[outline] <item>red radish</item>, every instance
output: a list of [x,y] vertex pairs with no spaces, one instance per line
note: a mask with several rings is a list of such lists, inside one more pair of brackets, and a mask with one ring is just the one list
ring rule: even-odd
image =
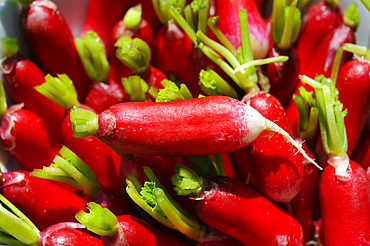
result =
[[170,13],[170,8],[177,8],[181,11],[184,9],[185,1],[176,1],[169,3],[162,0],[155,0],[153,3],[155,9],[158,17],[163,25],[155,34],[153,42],[153,65],[158,68],[166,74],[172,74],[183,83],[186,83],[188,63],[190,53],[193,47],[193,44],[191,40],[182,29],[177,26]]
[[87,89],[91,82],[90,78],[85,71],[76,48],[73,35],[67,23],[55,3],[49,0],[42,0],[38,1],[33,1],[24,11],[21,16],[21,25],[22,31],[33,51],[38,62],[45,73],[49,73],[54,76],[65,73],[72,79],[78,93],[79,100],[83,101],[86,95]]
[[370,165],[370,118],[369,116],[366,124],[363,130],[360,138],[354,150],[351,155],[351,159],[352,159],[358,163],[366,170]]
[[46,82],[38,87],[39,92],[43,94],[56,103],[65,107],[66,115],[63,121],[61,130],[63,139],[63,143],[85,162],[97,174],[99,181],[103,186],[114,187],[122,190],[122,181],[119,180],[119,168],[121,159],[119,155],[97,138],[92,136],[85,139],[79,139],[75,138],[72,129],[70,118],[70,109],[74,107],[80,107],[92,109],[83,104],[79,103],[72,81],[64,74],[57,77],[47,76],[46,78]]
[[[220,96],[207,97],[158,103],[154,102],[122,103],[111,107],[98,115],[90,111],[76,108],[71,110],[71,119],[76,137],[85,137],[91,135],[96,135],[108,145],[114,149],[125,153],[170,156],[194,156],[209,155],[233,151],[246,146],[256,139],[260,132],[266,129],[279,132],[289,141],[301,150],[286,132],[272,122],[268,120],[252,107],[232,98]],[[213,127],[212,131],[206,130],[210,123]]]
[[320,216],[315,222],[315,232],[314,236],[318,244],[318,246],[323,246],[325,245],[324,240],[322,226],[322,219]]
[[221,241],[209,241],[198,244],[197,246],[240,246],[244,245],[235,239],[231,238],[227,238]]
[[253,57],[257,59],[261,59],[266,57],[268,51],[269,45],[269,40],[267,26],[260,13],[258,9],[255,1],[242,0],[232,1],[227,0],[223,1],[218,0],[214,2],[215,11],[214,15],[218,17],[217,25],[234,46],[237,50],[241,45],[240,27],[238,15],[239,11],[243,9],[247,10],[249,26],[251,42],[253,53]]
[[[35,90],[34,87],[43,84],[45,75],[36,64],[29,59],[23,56],[18,53],[19,48],[17,40],[12,38],[4,38],[1,40],[2,44],[3,56],[7,57],[1,62],[3,82],[6,89],[15,103],[24,103],[24,108],[33,112],[40,116],[53,131],[55,135],[60,137],[60,126],[65,112],[64,108],[50,101]],[[6,52],[14,49],[16,50],[13,54],[10,52]],[[49,114],[52,110],[53,114]]]
[[[364,56],[361,57],[362,54],[357,54],[356,58],[347,62],[340,68],[336,82],[336,87],[339,93],[339,99],[343,105],[343,109],[348,110],[347,116],[344,119],[346,130],[348,145],[347,153],[350,157],[361,135],[362,130],[364,127],[370,111],[370,67],[369,63],[370,59],[370,55],[369,51],[366,51]],[[366,47],[356,47],[366,50]],[[347,45],[342,47],[346,48]],[[354,47],[352,44],[350,47]]]
[[[280,135],[274,135],[270,132],[265,130],[258,136],[256,140],[249,145],[246,149],[249,158],[251,179],[253,183],[261,193],[274,201],[285,203],[289,202],[298,194],[302,187],[304,171],[303,165],[300,156],[296,154],[296,150]],[[292,136],[292,131],[284,109],[280,102],[273,96],[265,92],[259,92],[255,93],[250,93],[245,96],[242,101],[259,111],[265,117],[278,125]]]
[[[313,79],[316,75],[323,75],[326,77],[330,77],[331,75],[335,56],[338,49],[345,43],[355,43],[355,32],[359,24],[359,13],[357,9],[357,5],[354,1],[351,5],[349,5],[344,14],[344,22],[342,23],[325,36],[320,43],[320,45],[315,47],[315,51],[310,55],[310,61],[307,65],[302,71],[302,75],[303,74]],[[350,59],[352,55],[344,54],[342,58],[341,63],[342,64]]]
[[295,218],[278,206],[239,180],[228,177],[218,176],[210,177],[206,179],[199,177],[189,169],[179,166],[177,169],[178,173],[173,179],[173,183],[176,187],[178,194],[188,195],[193,193],[194,197],[194,204],[197,214],[205,223],[222,232],[238,240],[245,245],[302,245],[303,241],[303,234],[301,226]]
[[96,234],[101,235],[103,244],[106,246],[111,245],[121,246],[128,245],[138,245],[157,246],[161,245],[166,246],[179,246],[192,245],[190,242],[185,240],[177,235],[162,231],[150,225],[144,221],[136,217],[129,215],[116,216],[106,208],[103,208],[99,205],[92,202],[88,203],[89,214],[82,211],[77,214],[76,218],[90,230]]
[[49,246],[103,246],[101,240],[87,233],[82,231],[85,227],[79,223],[73,222],[65,222],[54,224],[40,231],[33,223],[30,219],[25,216],[22,212],[7,199],[4,196],[0,195],[0,199],[4,206],[0,205],[0,222],[3,233],[0,239],[0,242],[9,245],[26,245]]
[[27,217],[33,221],[37,227],[41,229],[59,222],[71,221],[76,221],[74,218],[75,213],[82,209],[83,211],[85,208],[83,198],[49,181],[35,177],[29,176],[30,172],[26,171],[11,171],[3,173],[1,189],[1,194],[22,211]]
[[329,156],[328,163],[323,172],[320,179],[319,195],[321,215],[323,222],[323,232],[325,245],[367,245],[370,241],[370,214],[365,208],[370,205],[370,181],[367,177],[365,170],[358,164],[350,159],[346,153],[347,147],[346,128],[344,122],[345,112],[342,112],[342,105],[338,98],[338,93],[332,81],[323,79],[319,83],[306,78],[306,81],[315,88],[315,98],[319,111],[319,117],[321,137],[326,154]]
[[[271,19],[271,38],[273,43],[269,50],[268,57],[275,57],[283,55],[290,57],[287,62],[269,63],[263,67],[266,75],[269,80],[270,88],[269,93],[277,98],[284,107],[288,104],[299,82],[300,64],[296,51],[293,45],[298,37],[301,23],[301,15],[299,9],[296,9],[297,1],[293,1],[289,7],[288,7],[284,1],[274,1],[273,9]],[[283,14],[284,18],[281,17]]]
[[[138,75],[147,83],[149,88],[154,87],[158,89],[164,87],[160,84],[162,80],[167,79],[167,76],[159,69],[151,65],[150,66],[151,52],[150,48],[147,43],[142,40],[138,38],[132,39],[128,34],[124,34],[116,43],[117,49],[116,56],[121,62],[120,66],[112,69],[122,69],[119,73],[118,78],[116,75],[115,79],[121,79],[126,76],[120,73],[124,70],[130,70],[130,73]],[[155,100],[147,93],[147,100],[150,101]]]
[[118,0],[111,0],[107,1],[103,0],[90,0],[88,6],[85,19],[82,27],[81,36],[83,36],[89,31],[95,31],[102,40],[106,47],[110,46],[109,45],[109,36],[112,29],[116,22],[120,20],[124,15],[130,6],[134,4],[134,1],[130,0],[124,0],[126,1]]
[[300,61],[301,70],[303,71],[309,62],[312,58],[312,54],[319,45],[321,41],[326,35],[343,22],[343,15],[338,1],[334,0],[322,0],[308,7],[307,11],[303,17],[301,31],[296,44],[296,51]]
[[56,155],[51,165],[42,169],[36,169],[30,174],[33,176],[58,181],[72,185],[78,189],[82,190],[85,196],[85,204],[92,201],[97,203],[104,207],[108,208],[117,215],[126,214],[130,214],[135,215],[136,213],[133,203],[126,193],[121,192],[111,187],[104,187],[98,180],[96,175],[91,168],[84,163],[81,159],[65,146],[63,146],[59,152],[59,155]]
[[1,98],[0,102],[1,106],[0,113],[1,117],[0,128],[0,136],[2,145],[21,165],[25,170],[32,170],[35,168],[40,168],[50,162],[58,152],[62,144],[61,140],[48,126],[40,117],[31,111],[23,109],[23,103],[19,104],[15,104],[8,108],[3,84],[0,84],[0,91]]

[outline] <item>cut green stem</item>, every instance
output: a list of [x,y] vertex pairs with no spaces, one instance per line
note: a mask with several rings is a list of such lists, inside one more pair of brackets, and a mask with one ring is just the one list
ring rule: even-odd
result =
[[213,70],[201,70],[199,77],[200,77],[201,85],[201,89],[207,94],[211,96],[221,95],[228,96],[238,99],[238,95],[234,88],[219,75]]
[[134,6],[127,10],[126,14],[124,16],[123,21],[125,25],[128,29],[134,29],[138,28],[142,18],[142,6],[143,5],[139,4],[135,6]]
[[130,97],[130,101],[135,102],[140,102],[145,101],[146,97],[146,93],[148,90],[148,85],[140,76],[136,75],[132,76],[128,77],[122,78],[122,84],[124,88],[124,89],[129,96]]
[[96,135],[97,131],[99,127],[97,114],[89,110],[80,108],[72,108],[70,112],[70,117],[74,134],[76,138],[81,138],[86,137],[92,135]]
[[4,37],[2,38],[1,39],[1,48],[3,57],[12,57],[18,54],[19,52],[19,46],[18,42],[16,38]]

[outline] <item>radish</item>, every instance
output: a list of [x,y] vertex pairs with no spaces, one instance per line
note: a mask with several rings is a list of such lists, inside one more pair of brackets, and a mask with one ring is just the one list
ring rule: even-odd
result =
[[4,243],[7,245],[19,245],[60,246],[89,246],[87,245],[96,246],[100,246],[104,244],[99,239],[80,230],[81,229],[86,228],[82,225],[74,222],[65,222],[52,225],[40,231],[21,211],[8,200],[4,196],[0,195],[0,199],[2,203],[0,206],[0,222],[2,230],[2,234],[0,238],[0,242]]
[[112,29],[116,22],[120,20],[124,15],[130,6],[134,4],[134,1],[130,0],[125,1],[117,0],[111,0],[107,1],[101,0],[90,0],[87,9],[86,16],[84,20],[80,36],[84,36],[88,31],[93,31],[97,33],[104,43],[105,47],[109,47],[109,36]]
[[323,38],[330,32],[338,26],[343,22],[343,15],[338,1],[334,0],[321,0],[314,4],[309,7],[303,17],[301,30],[296,45],[296,51],[299,58],[301,68],[302,72],[311,59],[312,54],[319,45]]
[[[57,77],[46,76],[46,82],[36,88],[38,91],[46,96],[51,100],[65,108],[66,112],[65,118],[63,119],[61,131],[63,139],[63,143],[85,162],[97,175],[103,186],[114,187],[122,190],[122,181],[119,180],[119,169],[121,157],[97,138],[92,136],[85,139],[76,139],[72,130],[70,118],[70,109],[74,107],[81,107],[91,109],[78,101],[75,89],[72,82],[67,75],[62,74]],[[50,164],[52,160],[48,162]]]
[[[290,6],[287,6],[284,1],[274,1],[273,9],[271,17],[271,37],[273,44],[269,50],[268,57],[276,57],[282,55],[288,56],[289,60],[283,63],[270,63],[264,66],[263,69],[268,79],[269,79],[270,87],[269,93],[276,97],[285,108],[291,98],[299,82],[300,64],[295,48],[293,46],[299,35],[299,31],[301,23],[301,13],[296,7],[298,1],[293,1]],[[280,18],[282,14],[285,18]]]
[[21,24],[22,32],[26,38],[40,66],[45,73],[49,73],[54,76],[58,74],[66,73],[72,80],[76,88],[79,100],[83,101],[91,81],[88,75],[85,71],[76,48],[73,35],[67,23],[55,3],[49,0],[43,0],[41,1],[32,1],[23,12],[21,16]]
[[92,202],[87,205],[90,213],[86,213],[81,210],[76,216],[77,220],[87,227],[87,229],[101,236],[102,238],[103,245],[107,246],[117,245],[115,246],[132,245],[142,245],[155,246],[160,245],[177,246],[193,245],[188,241],[177,235],[162,231],[150,225],[144,221],[134,216],[128,215],[115,216],[110,210]]
[[[38,115],[29,110],[23,109],[23,103],[19,104],[15,104],[8,108],[3,84],[1,82],[0,89],[0,102],[1,106],[0,113],[1,117],[0,128],[0,137],[3,148],[9,152],[21,165],[25,170],[32,170],[35,168],[40,168],[50,162],[58,151],[62,144],[61,140]],[[41,156],[40,153],[44,153]]]
[[[114,149],[125,153],[170,156],[190,156],[209,155],[233,151],[246,146],[256,139],[260,132],[267,129],[280,133],[290,142],[300,150],[301,149],[288,134],[274,123],[268,120],[250,106],[232,98],[220,96],[207,97],[158,103],[154,102],[123,103],[115,105],[97,115],[90,111],[76,108],[71,110],[71,120],[76,137],[80,138],[92,135],[97,136],[108,145]],[[213,131],[206,130],[209,124],[213,124]]]
[[325,151],[329,157],[328,163],[323,172],[320,181],[319,193],[321,214],[323,222],[323,232],[325,245],[364,245],[370,242],[370,214],[364,209],[370,205],[370,181],[367,177],[365,170],[357,163],[352,160],[350,160],[346,152],[347,148],[346,128],[344,122],[344,116],[346,112],[342,112],[342,105],[338,98],[338,91],[334,88],[333,81],[322,79],[319,83],[305,77],[305,81],[315,88],[315,99],[317,103],[319,111],[319,118],[321,137]]
[[33,221],[38,228],[43,229],[56,223],[68,221],[76,221],[74,218],[75,213],[85,209],[83,198],[49,181],[30,176],[30,171],[11,171],[3,173],[1,189],[1,194],[22,211],[29,218]]
[[51,165],[42,169],[35,169],[30,175],[37,177],[66,183],[72,185],[77,188],[82,190],[85,196],[85,204],[92,201],[97,203],[104,207],[108,207],[113,212],[118,215],[125,214],[136,214],[132,201],[127,195],[127,194],[110,187],[104,187],[98,180],[96,175],[91,168],[84,163],[80,158],[65,146],[63,146],[58,153],[61,155],[56,155]]
[[163,26],[155,33],[153,44],[153,65],[162,71],[166,74],[172,74],[179,80],[184,83],[186,83],[189,58],[193,45],[191,40],[182,29],[177,26],[170,13],[170,8],[173,7],[178,9],[182,12],[185,6],[185,0],[173,1],[169,2],[161,0],[155,0],[153,3],[154,8],[159,19]]
[[[347,153],[350,157],[360,137],[362,130],[364,127],[370,111],[370,67],[369,63],[370,55],[370,49],[368,50],[364,47],[351,44],[345,44],[342,48],[355,54],[355,58],[345,63],[339,70],[337,79],[335,83],[339,93],[339,99],[342,103],[344,109],[348,110],[347,116],[345,117],[344,121],[346,128],[346,130],[348,145]],[[358,52],[355,50],[363,50]]]
[[214,2],[214,16],[218,16],[217,25],[234,46],[237,50],[241,45],[240,26],[239,21],[238,14],[240,10],[245,9],[248,14],[248,18],[253,55],[254,58],[259,59],[265,58],[268,52],[269,46],[269,35],[266,24],[262,17],[260,12],[259,12],[255,1],[240,0],[234,1],[228,1],[230,0],[222,1],[219,0]]
[[198,177],[194,172],[187,168],[179,165],[176,170],[178,173],[173,178],[173,183],[178,194],[194,196],[194,205],[197,213],[201,220],[210,226],[233,237],[246,245],[302,245],[303,241],[303,235],[301,226],[296,219],[278,206],[271,202],[259,193],[240,181],[229,177],[220,176],[216,176],[205,178]]
[[[315,47],[315,52],[312,53],[310,57],[310,61],[307,65],[302,71],[302,75],[303,74],[313,79],[317,75],[323,75],[326,77],[331,77],[332,68],[337,50],[345,43],[355,43],[355,32],[359,24],[360,18],[356,3],[352,2],[347,8],[344,14],[344,22],[339,25],[325,36],[320,43],[320,45]],[[341,64],[350,59],[351,55],[346,54],[342,56]]]
[[[1,62],[3,80],[5,88],[15,102],[19,104],[24,102],[24,108],[31,111],[40,116],[43,120],[53,131],[55,135],[61,137],[60,128],[62,120],[63,119],[65,110],[58,105],[52,102],[37,92],[33,87],[40,85],[45,81],[44,79],[45,75],[36,64],[29,59],[19,54],[19,48],[18,41],[13,38],[4,38],[1,40],[2,44],[3,57],[7,57]],[[54,114],[50,114],[51,110]]]

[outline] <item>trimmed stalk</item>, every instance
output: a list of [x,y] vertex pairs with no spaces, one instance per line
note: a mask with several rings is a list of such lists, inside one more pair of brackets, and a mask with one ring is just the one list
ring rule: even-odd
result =
[[54,77],[49,74],[45,75],[45,82],[40,85],[35,87],[36,90],[57,104],[63,107],[67,110],[71,109],[75,106],[79,105],[77,93],[72,80],[65,74],[58,74],[57,77]]
[[200,75],[201,87],[204,92],[208,95],[212,96],[219,95],[229,96],[237,99],[238,95],[234,88],[220,76],[213,70],[201,70]]
[[356,30],[359,25],[360,21],[360,14],[358,11],[356,2],[352,2],[346,9],[343,16],[343,20],[344,24],[350,27],[355,30]]
[[302,76],[302,80],[313,87],[315,90],[315,100],[316,98],[319,112],[319,123],[323,146],[326,153],[329,157],[328,163],[335,167],[335,173],[338,179],[345,181],[347,174],[346,170],[349,164],[349,158],[347,154],[347,137],[344,122],[344,118],[346,114],[346,110],[342,111],[343,106],[338,99],[338,92],[331,80],[319,75],[313,80],[306,76]]
[[150,65],[149,62],[151,58],[151,52],[150,48],[146,42],[138,38],[133,39],[127,34],[123,34],[117,41],[114,46],[118,47],[117,48],[116,53],[117,58],[123,62],[127,66],[132,69],[135,74],[140,74],[146,71]]
[[60,156],[55,156],[52,164],[48,167],[43,167],[43,169],[35,169],[30,175],[46,179],[62,182],[72,185],[77,188],[83,191],[86,197],[86,200],[95,202],[99,204],[103,207],[108,207],[109,202],[104,188],[98,181],[96,175],[90,167],[78,157],[78,156],[65,146],[63,146],[59,152]]
[[139,4],[135,6],[130,8],[126,13],[123,19],[123,21],[125,25],[127,28],[132,30],[133,29],[138,28],[141,21],[142,15],[142,6],[143,5]]
[[0,242],[2,242],[11,245],[37,245],[39,238],[40,231],[38,229],[26,216],[9,201],[2,195],[0,193],[0,226],[1,230],[0,237]]
[[210,2],[209,0],[193,0],[191,3],[184,8],[184,15],[186,20],[192,28],[195,31],[200,30],[205,33],[207,33],[208,29],[207,28],[207,20],[209,16]]
[[233,54],[235,55],[237,54],[237,50],[234,46],[229,40],[216,25],[218,18],[218,16],[214,16],[216,17],[210,17],[207,22],[208,26],[212,31],[220,42],[221,43]]
[[152,95],[156,98],[156,102],[162,102],[180,100],[189,99],[193,98],[189,90],[185,84],[181,84],[179,88],[174,82],[173,82],[169,80],[164,80],[160,83],[162,84],[164,88],[158,90],[155,94],[152,89]]
[[4,37],[1,40],[1,48],[3,57],[12,57],[18,54],[19,50],[19,46],[18,42],[16,38]]
[[143,169],[151,182],[146,182],[142,186],[133,174],[128,175],[126,182],[128,186],[126,189],[129,195],[134,201],[136,203],[161,224],[175,231],[177,231],[189,238],[198,241],[202,241],[206,235],[206,226],[188,213],[178,204],[173,199],[164,189],[150,169],[150,168]]
[[75,42],[77,50],[85,69],[89,76],[91,80],[96,81],[106,81],[107,79],[110,67],[107,57],[104,43],[103,42],[98,35],[98,34],[92,31],[88,31],[83,37],[76,37]]
[[163,25],[167,25],[170,20],[172,19],[172,15],[170,14],[170,10],[171,8],[175,8],[180,10],[181,13],[184,8],[186,3],[186,1],[184,0],[152,0],[153,6],[157,16],[160,21]]
[[148,85],[140,76],[136,75],[125,78],[122,78],[122,84],[124,89],[128,95],[129,95],[130,99],[129,101],[136,102],[140,102],[145,100],[146,98],[146,93],[148,90]]

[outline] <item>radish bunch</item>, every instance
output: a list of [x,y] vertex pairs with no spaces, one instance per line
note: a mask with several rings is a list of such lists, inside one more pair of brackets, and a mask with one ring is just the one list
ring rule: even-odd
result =
[[[1,65],[2,83],[0,89],[0,137],[2,149],[18,165],[1,171],[0,202],[0,244],[15,245],[235,245],[257,246],[262,245],[307,245],[314,241],[320,245],[370,245],[370,239],[370,148],[369,144],[370,80],[370,48],[356,44],[356,33],[361,20],[356,1],[343,10],[336,0],[323,0],[313,3],[302,0],[273,0],[271,13],[264,0],[165,0],[89,1],[80,32],[74,35],[57,2],[50,0],[19,1],[19,28],[31,51],[31,56],[25,56],[16,39],[9,35],[1,40],[2,56]],[[368,0],[363,0],[365,6],[370,7]]]

